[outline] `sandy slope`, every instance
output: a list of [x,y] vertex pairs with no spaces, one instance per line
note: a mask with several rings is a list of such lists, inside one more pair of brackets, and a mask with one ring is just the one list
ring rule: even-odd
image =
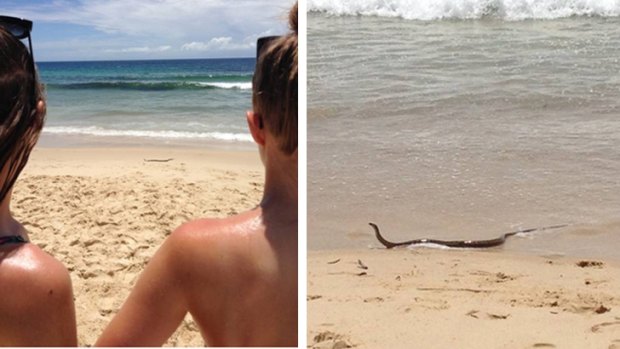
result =
[[[37,148],[15,188],[13,198],[13,212],[30,232],[31,240],[65,264],[71,273],[76,305],[79,345],[92,345],[125,299],[141,270],[163,240],[175,227],[193,218],[204,217],[222,217],[252,208],[260,201],[263,179],[263,170],[256,152],[242,152],[208,151],[193,149],[119,148],[103,149],[61,149]],[[198,330],[188,317],[167,344],[181,346],[200,346],[204,344]],[[164,162],[147,162],[146,160],[172,160]]]

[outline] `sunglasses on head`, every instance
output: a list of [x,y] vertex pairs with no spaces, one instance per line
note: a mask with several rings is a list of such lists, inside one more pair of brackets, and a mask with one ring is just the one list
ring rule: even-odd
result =
[[29,20],[6,16],[0,16],[0,26],[16,38],[22,40],[20,39],[28,38],[29,48],[32,57],[32,47],[30,33],[34,24]]
[[262,37],[257,40],[257,43],[256,48],[257,46],[256,57],[257,61],[263,52],[269,45],[271,43],[277,39],[281,37],[282,36],[265,36],[267,37]]
[[[34,59],[31,40],[31,35],[30,35],[33,25],[32,21],[26,19],[22,19],[14,17],[4,16],[0,16],[0,27],[2,28],[12,35],[17,39],[21,40],[28,37],[28,42],[30,57],[31,69],[33,76],[33,81],[37,82],[36,81],[36,75],[34,63]],[[33,87],[33,94],[36,89],[36,87]]]

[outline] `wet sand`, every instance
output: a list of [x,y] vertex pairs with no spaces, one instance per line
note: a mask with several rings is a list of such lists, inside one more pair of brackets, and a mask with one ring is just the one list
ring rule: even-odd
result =
[[417,249],[312,251],[308,258],[308,348],[315,348],[451,348],[620,348],[620,299],[616,296],[620,286],[620,264],[598,260],[514,255],[499,251],[468,251]]

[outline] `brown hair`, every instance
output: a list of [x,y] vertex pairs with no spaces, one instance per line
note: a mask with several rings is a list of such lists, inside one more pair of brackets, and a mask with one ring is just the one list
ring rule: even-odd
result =
[[42,95],[40,87],[36,79],[36,73],[32,71],[33,64],[31,56],[24,44],[0,27],[0,173],[6,176],[0,185],[0,202],[2,202],[13,186],[17,178],[27,162],[31,151],[37,141],[44,122],[45,113],[37,113],[36,106]]
[[253,79],[253,103],[254,111],[261,115],[267,128],[277,138],[279,147],[285,154],[290,155],[297,151],[298,135],[298,65],[297,60],[298,34],[297,20],[298,14],[298,4],[295,3],[289,13],[289,24],[291,32],[271,42],[258,58],[255,73]]

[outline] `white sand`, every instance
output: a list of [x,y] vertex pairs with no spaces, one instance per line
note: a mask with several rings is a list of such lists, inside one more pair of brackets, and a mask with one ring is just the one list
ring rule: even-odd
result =
[[[195,149],[111,148],[84,149],[80,148],[36,148],[14,191],[12,208],[15,215],[29,230],[32,241],[64,263],[71,273],[75,297],[79,344],[84,347],[92,345],[128,295],[139,274],[165,238],[174,228],[191,219],[202,217],[222,217],[253,208],[259,201],[262,193],[263,171],[257,152],[208,151]],[[168,341],[168,345],[181,346],[202,346],[204,343],[196,326],[187,317],[175,335]],[[145,162],[144,159],[174,160],[166,162]]]
[[[351,346],[362,348],[620,348],[620,269],[618,264],[606,262],[580,267],[576,259],[508,255],[502,252],[427,250],[376,250],[310,252],[308,263],[308,348],[342,348]],[[368,268],[363,270],[358,260]]]

